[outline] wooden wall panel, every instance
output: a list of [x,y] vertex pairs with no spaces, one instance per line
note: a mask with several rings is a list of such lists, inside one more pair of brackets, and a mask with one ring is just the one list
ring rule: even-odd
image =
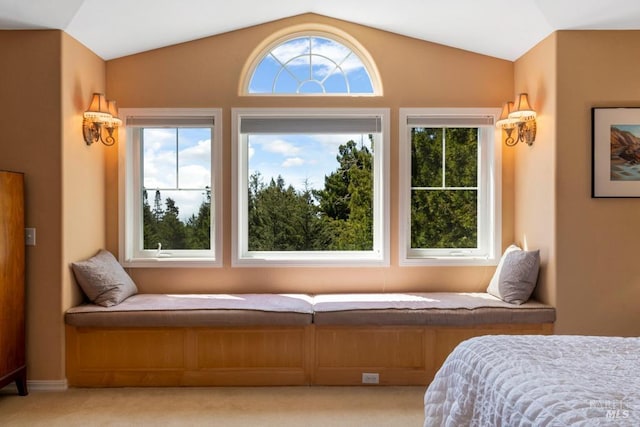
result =
[[333,385],[353,385],[362,384],[363,373],[379,374],[379,384],[425,384],[433,369],[432,354],[434,346],[433,331],[423,327],[402,326],[372,327],[351,327],[317,326],[316,330],[313,380],[314,384]]
[[391,366],[414,369],[425,367],[426,353],[429,344],[427,340],[424,328],[370,327],[355,328],[351,327],[316,327],[316,366],[321,367],[370,367]]
[[67,325],[67,378],[70,386],[93,387],[136,386],[264,386],[287,385],[362,385],[362,373],[378,373],[380,385],[428,385],[451,350],[460,342],[473,336],[492,334],[552,334],[553,324],[533,325],[488,325],[460,327],[396,326],[335,326],[188,328],[77,328]]
[[304,328],[278,329],[267,328],[263,329],[206,329],[196,330],[197,356],[197,369],[236,368],[276,368],[280,367],[305,369],[305,332]]
[[185,364],[186,329],[171,329],[157,328],[151,329],[137,328],[135,329],[78,329],[76,338],[75,347],[70,349],[79,369],[126,369],[130,370],[143,369],[183,369]]

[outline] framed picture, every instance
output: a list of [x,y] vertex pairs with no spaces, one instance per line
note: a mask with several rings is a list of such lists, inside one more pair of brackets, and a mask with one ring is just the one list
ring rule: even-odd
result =
[[640,108],[592,108],[592,197],[640,197]]

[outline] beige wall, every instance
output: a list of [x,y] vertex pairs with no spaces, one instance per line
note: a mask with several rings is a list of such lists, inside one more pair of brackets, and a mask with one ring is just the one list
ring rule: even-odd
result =
[[[551,304],[556,305],[556,146],[556,94],[557,90],[556,79],[556,42],[557,36],[553,33],[515,62],[515,73],[514,98],[519,93],[524,92],[529,94],[530,103],[537,113],[537,133],[536,140],[532,146],[521,143],[508,150],[513,158],[514,178],[514,228],[515,242],[527,249],[540,249],[541,265],[536,293],[536,298]],[[558,318],[562,317],[558,309]]]
[[0,55],[3,64],[0,68],[0,123],[2,134],[0,138],[0,168],[25,172],[26,206],[26,227],[36,227],[37,247],[27,247],[26,254],[27,362],[28,377],[41,380],[60,379],[62,360],[61,345],[63,333],[61,322],[61,251],[62,217],[61,160],[60,139],[62,131],[61,110],[60,106],[61,90],[60,83],[61,31],[0,31]]
[[640,335],[640,312],[634,305],[640,298],[640,274],[637,270],[635,227],[640,210],[639,199],[591,199],[591,108],[597,106],[638,106],[640,88],[635,83],[640,60],[632,54],[640,48],[640,31],[560,31],[548,37],[516,62],[514,93],[529,92],[532,104],[538,112],[538,138],[532,147],[516,147],[513,153],[514,183],[514,229],[516,240],[533,248],[540,248],[543,263],[537,296],[557,307],[556,334]]
[[26,187],[26,227],[36,227],[37,246],[27,248],[26,278],[27,308],[27,358],[28,378],[32,381],[59,381],[64,379],[64,310],[80,301],[81,297],[69,271],[68,262],[90,255],[105,242],[105,151],[100,147],[86,147],[80,134],[81,112],[89,101],[91,92],[104,89],[104,61],[61,31],[0,31],[0,56],[4,60],[0,72],[0,124],[3,133],[0,139],[0,168],[24,172]]
[[[114,151],[114,147],[107,147],[98,142],[88,146],[81,137],[82,113],[87,108],[93,92],[104,92],[105,82],[105,62],[74,39],[63,33],[62,40],[62,77],[61,81],[62,135],[60,147],[62,154],[62,276],[61,289],[62,295],[61,312],[82,302],[82,294],[75,282],[72,272],[69,266],[71,262],[90,257],[106,245],[106,176],[108,156]],[[64,350],[64,335],[59,346]]]
[[640,336],[640,311],[637,306],[640,296],[640,274],[638,255],[640,199],[594,199],[590,197],[591,185],[591,108],[599,106],[640,106],[640,92],[637,75],[640,68],[640,31],[560,31],[557,36],[558,55],[557,68],[556,191],[557,277],[558,333],[571,333]]
[[[267,291],[296,292],[438,290],[454,289],[472,291],[485,289],[493,271],[493,267],[457,268],[433,267],[398,267],[398,108],[406,107],[498,107],[503,100],[511,97],[513,90],[513,63],[438,45],[315,15],[301,16],[106,62],[108,94],[118,100],[120,107],[223,107],[224,155],[224,246],[223,269],[151,269],[133,268],[129,271],[141,290],[147,292],[252,292]],[[391,111],[391,268],[231,268],[231,158],[230,141],[231,107],[276,106],[389,107]],[[306,23],[325,24],[346,32],[362,44],[376,62],[385,92],[383,97],[329,97],[320,99],[308,97],[238,97],[238,89],[242,70],[255,48],[267,38],[289,27]],[[512,190],[510,181],[504,185],[503,241],[509,242],[513,239],[512,208]],[[112,223],[107,230],[109,242],[117,242],[117,225]],[[108,188],[109,207],[117,204],[117,187]]]

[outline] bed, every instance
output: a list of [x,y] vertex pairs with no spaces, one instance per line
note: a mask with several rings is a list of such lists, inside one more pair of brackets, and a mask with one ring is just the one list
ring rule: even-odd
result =
[[501,335],[476,337],[460,343],[449,356],[427,389],[424,397],[425,427],[442,426],[628,426],[640,426],[640,338],[573,336],[538,336],[526,335],[508,336]]

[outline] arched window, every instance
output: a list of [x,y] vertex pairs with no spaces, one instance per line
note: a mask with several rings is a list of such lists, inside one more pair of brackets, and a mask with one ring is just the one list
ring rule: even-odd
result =
[[343,95],[378,95],[381,91],[376,69],[364,51],[352,42],[340,39],[332,34],[315,32],[311,33],[299,33],[277,40],[269,45],[258,55],[249,71],[245,89],[247,94],[312,95],[338,94]]

